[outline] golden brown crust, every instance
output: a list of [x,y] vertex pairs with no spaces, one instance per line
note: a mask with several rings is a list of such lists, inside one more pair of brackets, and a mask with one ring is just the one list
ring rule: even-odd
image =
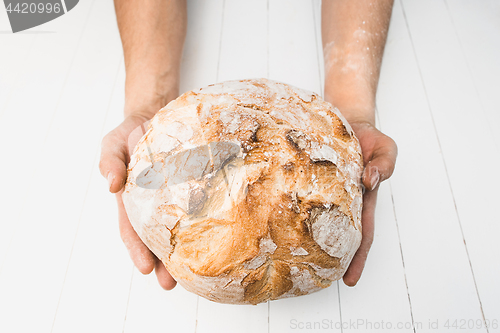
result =
[[171,274],[187,289],[214,301],[239,304],[249,303],[254,304],[273,299],[306,294],[326,287],[342,276],[359,245],[361,237],[361,195],[360,180],[362,161],[359,144],[351,129],[336,109],[314,94],[280,83],[262,79],[226,82],[184,94],[161,110],[152,120],[148,131],[137,145],[129,167],[129,174],[123,198],[131,223],[146,244],[164,263]]

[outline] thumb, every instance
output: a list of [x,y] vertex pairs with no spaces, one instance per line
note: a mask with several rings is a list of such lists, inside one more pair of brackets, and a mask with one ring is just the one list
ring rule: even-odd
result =
[[125,182],[127,173],[127,169],[126,165],[128,157],[128,148],[125,140],[124,140],[114,130],[106,135],[102,140],[101,149],[101,153],[99,167],[101,173],[108,181],[109,191],[113,193],[119,192],[122,188]]
[[129,116],[116,128],[105,136],[102,141],[101,148],[101,154],[99,168],[102,175],[107,178],[110,192],[115,193],[119,192],[124,186],[127,176],[127,166],[134,147],[141,137],[145,134],[149,121],[143,117],[139,116]]
[[397,153],[397,146],[391,138],[391,143],[379,148],[380,149],[375,150],[370,161],[366,165],[363,174],[362,181],[363,179],[363,184],[369,191],[373,190],[383,181],[389,178],[392,174],[394,170],[396,161]]

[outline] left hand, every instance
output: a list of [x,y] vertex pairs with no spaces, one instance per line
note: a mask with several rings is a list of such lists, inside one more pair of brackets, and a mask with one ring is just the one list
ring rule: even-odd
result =
[[373,124],[367,121],[355,121],[349,122],[359,140],[363,155],[364,169],[362,181],[366,191],[363,196],[362,223],[362,239],[361,244],[343,277],[344,283],[349,286],[355,286],[361,276],[374,236],[374,220],[375,210],[378,188],[379,184],[390,177],[394,170],[397,154],[397,146],[393,139],[379,131]]

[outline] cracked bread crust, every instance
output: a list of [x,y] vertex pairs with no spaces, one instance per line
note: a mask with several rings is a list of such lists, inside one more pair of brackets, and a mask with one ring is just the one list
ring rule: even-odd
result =
[[149,125],[148,131],[136,146],[128,168],[128,177],[123,197],[129,219],[142,240],[163,263],[171,274],[185,289],[216,302],[239,304],[256,304],[270,300],[307,294],[325,288],[344,274],[361,241],[362,192],[361,187],[362,158],[359,143],[352,130],[338,110],[315,94],[285,84],[263,79],[224,82],[185,93],[158,112]]

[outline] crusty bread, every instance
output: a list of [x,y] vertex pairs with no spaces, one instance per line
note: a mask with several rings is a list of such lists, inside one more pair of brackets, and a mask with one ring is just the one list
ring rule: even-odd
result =
[[128,178],[123,197],[129,219],[142,240],[162,261],[173,277],[186,289],[215,302],[239,304],[255,304],[269,300],[307,294],[329,286],[331,282],[342,277],[361,241],[361,219],[362,197],[361,185],[362,159],[359,143],[352,130],[338,110],[315,94],[281,83],[261,79],[224,82],[185,93],[158,112],[149,125],[148,130],[136,146],[128,168]]

